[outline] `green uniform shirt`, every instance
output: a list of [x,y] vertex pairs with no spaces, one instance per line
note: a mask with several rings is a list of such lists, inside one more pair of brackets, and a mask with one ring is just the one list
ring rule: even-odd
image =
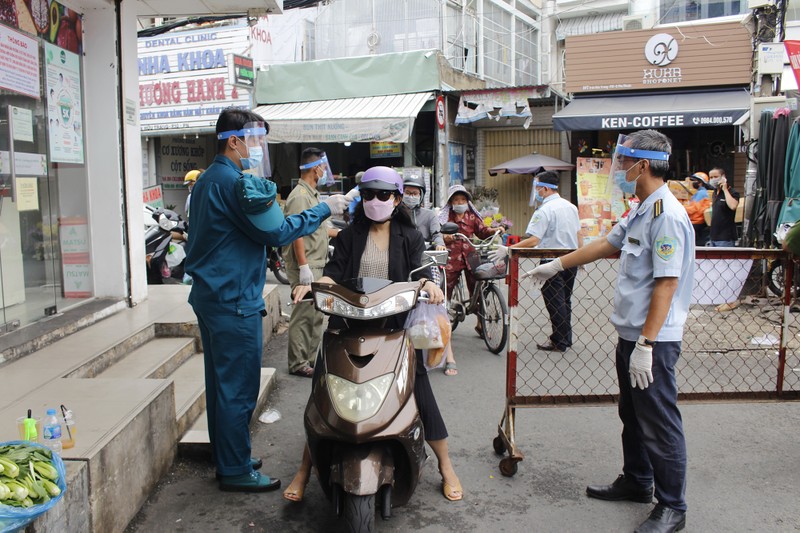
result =
[[[328,245],[327,225],[323,224],[314,232],[303,237],[306,259],[309,266],[313,268],[323,268],[327,261]],[[302,212],[321,203],[319,192],[301,179],[288,196],[285,207],[285,215],[290,215]],[[284,248],[283,255],[288,268],[298,269],[299,265],[291,243]]]

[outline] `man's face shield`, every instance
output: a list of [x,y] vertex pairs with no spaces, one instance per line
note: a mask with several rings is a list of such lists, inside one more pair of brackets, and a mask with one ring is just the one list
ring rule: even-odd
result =
[[634,168],[640,160],[659,160],[668,161],[670,154],[665,152],[637,149],[630,147],[631,140],[625,135],[620,134],[612,156],[612,163],[608,182],[607,193],[611,194],[615,186],[620,188],[627,194],[632,194],[631,189],[635,188],[635,182],[641,174],[641,166],[638,170]]
[[244,125],[241,130],[222,132],[217,135],[218,140],[224,140],[230,137],[235,136],[244,143],[244,149],[240,148],[235,148],[240,157],[240,161],[243,171],[254,176],[265,178],[271,177],[271,169],[267,144],[267,130],[264,122],[252,122]]
[[557,190],[558,186],[557,185],[541,182],[534,177],[533,182],[529,204],[530,206],[534,206],[536,202],[541,203],[543,200],[540,190],[542,188],[553,190]]
[[300,170],[306,170],[321,166],[323,173],[318,182],[318,186],[323,186],[328,187],[334,184],[334,177],[326,154],[324,152],[321,158],[306,164],[299,167]]

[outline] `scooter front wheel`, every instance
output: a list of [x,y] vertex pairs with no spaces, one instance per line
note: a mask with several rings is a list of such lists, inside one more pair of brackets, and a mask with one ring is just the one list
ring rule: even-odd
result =
[[375,495],[369,495],[363,496],[344,493],[344,517],[350,533],[372,533],[376,531]]

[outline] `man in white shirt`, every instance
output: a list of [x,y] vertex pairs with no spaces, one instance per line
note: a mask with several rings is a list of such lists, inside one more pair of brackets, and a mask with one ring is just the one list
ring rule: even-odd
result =
[[[573,250],[582,245],[577,207],[558,194],[559,175],[552,171],[546,171],[535,175],[533,186],[536,199],[541,202],[540,206],[534,213],[526,230],[527,238],[511,246],[517,248],[564,249]],[[552,333],[548,342],[536,346],[541,350],[563,352],[572,345],[571,306],[571,299],[577,268],[565,269],[543,283],[542,292],[552,325]],[[492,257],[497,260],[507,255],[507,247],[499,247]],[[542,259],[542,265],[550,261]]]

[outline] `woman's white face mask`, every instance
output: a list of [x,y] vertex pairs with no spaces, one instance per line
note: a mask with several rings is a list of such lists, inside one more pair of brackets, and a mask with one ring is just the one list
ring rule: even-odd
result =
[[458,214],[463,214],[467,212],[468,208],[468,204],[453,204],[452,207],[453,211]]

